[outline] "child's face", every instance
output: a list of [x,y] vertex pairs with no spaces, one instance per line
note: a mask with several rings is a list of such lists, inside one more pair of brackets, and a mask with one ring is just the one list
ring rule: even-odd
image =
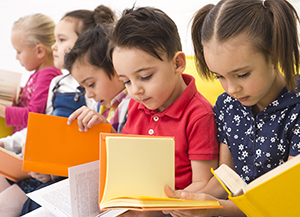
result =
[[97,102],[99,102],[106,107],[109,108],[111,107],[111,102],[115,96],[119,93],[125,88],[122,81],[118,78],[117,74],[110,79],[103,69],[91,65],[85,60],[82,61],[75,61],[75,62],[72,68],[72,76],[76,79],[78,83],[84,87],[86,91],[86,95],[88,98],[92,98]]
[[129,95],[136,101],[145,105],[148,109],[161,111],[165,109],[175,101],[183,91],[185,87],[182,86],[181,81],[182,81],[181,72],[176,71],[176,62],[175,57],[171,60],[167,59],[166,55],[163,56],[163,61],[141,50],[134,48],[124,48],[116,47],[113,52],[112,58],[113,60],[113,64],[119,77],[124,83]]
[[25,67],[25,69],[29,71],[38,70],[39,64],[40,64],[40,60],[38,57],[38,53],[36,45],[35,47],[28,45],[23,38],[23,32],[20,30],[14,30],[12,33],[11,37],[11,41],[13,46],[17,53],[16,58],[18,61],[19,59],[20,64]]
[[276,72],[269,60],[269,64],[262,53],[256,51],[252,48],[251,44],[246,36],[242,34],[224,43],[218,43],[213,39],[209,42],[204,44],[204,55],[208,68],[216,75],[224,89],[228,94],[242,103],[243,105],[248,106],[258,105],[264,108],[275,99],[279,93],[276,89],[278,86],[278,78],[280,73]]
[[64,61],[64,57],[66,53],[68,53],[73,46],[76,41],[78,37],[74,30],[74,23],[70,20],[66,19],[62,19],[56,26],[54,32],[55,40],[56,42],[52,46],[54,60],[54,64],[57,68],[62,69],[63,69]]

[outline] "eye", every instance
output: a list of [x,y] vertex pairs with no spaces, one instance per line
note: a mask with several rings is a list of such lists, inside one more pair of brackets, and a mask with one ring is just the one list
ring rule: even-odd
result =
[[95,83],[92,83],[88,85],[89,88],[93,88],[95,85]]
[[214,74],[215,79],[220,79],[225,78],[223,76],[216,74]]
[[250,74],[248,71],[247,73],[239,75],[237,76],[240,78],[245,78],[249,76]]
[[60,42],[64,42],[66,40],[64,38],[60,38],[59,40]]
[[143,77],[141,77],[141,80],[149,80],[152,76],[154,74],[150,74],[150,75]]
[[123,84],[126,85],[130,84],[130,80],[127,80],[126,82],[125,80]]

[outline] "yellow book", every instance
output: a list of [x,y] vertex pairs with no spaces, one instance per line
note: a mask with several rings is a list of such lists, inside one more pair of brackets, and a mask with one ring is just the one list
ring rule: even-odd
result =
[[99,160],[99,132],[111,132],[111,124],[99,124],[95,125],[86,132],[80,132],[77,121],[73,121],[71,125],[67,125],[67,118],[63,117],[33,113],[29,113],[28,127],[23,164],[23,170],[61,176],[68,176],[68,168],[74,166],[94,161]]
[[299,182],[300,178],[300,154],[292,159],[286,162],[261,176],[248,184],[244,183],[240,176],[234,172],[231,168],[224,164],[214,171],[213,172],[216,177],[220,182],[229,194],[229,199],[245,213],[248,217],[273,217],[294,216],[298,216],[300,212],[300,205],[299,207],[300,199],[300,186]]
[[22,165],[23,161],[20,156],[17,155],[13,152],[0,147],[0,174],[5,177],[15,182],[25,179],[30,177],[26,171],[22,171]]
[[167,185],[174,189],[175,181],[175,146],[174,138],[168,137],[143,136],[114,134],[100,134],[100,170],[99,203],[100,209],[142,209],[151,210],[199,208],[219,207],[219,203],[215,201],[190,201],[179,199],[172,199],[167,197],[164,191],[164,186]]

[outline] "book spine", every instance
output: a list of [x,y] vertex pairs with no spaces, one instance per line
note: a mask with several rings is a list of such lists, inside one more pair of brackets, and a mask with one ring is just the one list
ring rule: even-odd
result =
[[259,208],[253,201],[244,194],[240,196],[234,197],[229,196],[229,198],[243,213],[247,215],[247,217],[270,217],[260,209]]

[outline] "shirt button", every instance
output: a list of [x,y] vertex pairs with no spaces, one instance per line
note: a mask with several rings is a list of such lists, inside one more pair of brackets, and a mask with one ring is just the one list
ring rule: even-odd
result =
[[160,117],[156,116],[152,119],[157,122],[159,119],[159,118]]
[[151,135],[155,132],[153,131],[155,130],[151,129],[148,131],[149,135]]

